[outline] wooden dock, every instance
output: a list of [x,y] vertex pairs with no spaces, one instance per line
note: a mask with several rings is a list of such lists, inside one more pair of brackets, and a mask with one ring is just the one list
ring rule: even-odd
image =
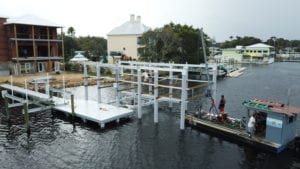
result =
[[[101,127],[101,128],[105,127],[106,123],[114,121],[118,122],[122,118],[128,118],[132,116],[133,110],[97,102],[97,101],[90,100],[74,99],[74,116],[78,117],[83,119],[83,121],[89,120],[98,123]],[[15,97],[10,95],[7,97],[16,101],[24,102],[26,98],[24,98],[26,94],[29,101],[36,100],[46,102],[48,102],[52,109],[57,111],[62,112],[68,115],[72,115],[72,110],[71,99],[65,99],[57,97],[50,97],[49,95],[31,90],[27,90],[23,88],[6,84],[1,84],[0,87],[5,90],[10,91],[10,93],[14,93]],[[23,99],[18,97],[15,95],[23,95]],[[38,108],[36,111],[29,111],[29,113],[34,112],[38,112]],[[39,110],[44,110],[42,106]]]
[[198,127],[207,131],[224,136],[233,140],[234,141],[242,142],[247,144],[273,152],[278,153],[285,149],[285,146],[267,141],[259,137],[254,136],[250,138],[246,132],[245,130],[233,129],[220,124],[214,123],[210,121],[195,117],[196,116],[190,115],[185,115],[185,120],[187,124],[193,127]]

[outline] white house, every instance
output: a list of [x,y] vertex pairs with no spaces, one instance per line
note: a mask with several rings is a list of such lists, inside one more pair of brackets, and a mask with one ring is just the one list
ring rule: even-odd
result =
[[109,57],[114,56],[122,55],[126,55],[128,57],[126,58],[137,59],[139,58],[138,49],[140,47],[138,43],[139,39],[143,33],[151,29],[150,28],[150,27],[144,25],[141,21],[141,17],[139,16],[138,15],[135,19],[135,15],[130,15],[130,20],[119,26],[111,30],[107,35],[107,43],[108,53]]
[[247,46],[238,46],[235,48],[222,49],[222,61],[225,62],[232,60],[232,61],[244,63],[270,63],[274,61],[274,56],[275,52],[274,51],[274,47],[272,46],[261,43],[259,43],[251,45]]

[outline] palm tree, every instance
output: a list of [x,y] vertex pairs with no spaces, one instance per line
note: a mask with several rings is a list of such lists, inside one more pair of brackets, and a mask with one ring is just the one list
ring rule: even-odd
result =
[[67,33],[68,35],[72,36],[73,39],[75,36],[75,30],[72,26],[68,28]]

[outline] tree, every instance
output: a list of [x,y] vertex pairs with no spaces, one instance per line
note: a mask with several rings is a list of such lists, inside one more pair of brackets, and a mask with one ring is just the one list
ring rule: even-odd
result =
[[[172,61],[176,63],[187,63],[185,62],[196,64],[203,61],[203,56],[200,51],[200,33],[199,29],[194,29],[192,26],[170,23],[161,28],[159,28],[146,32],[142,35],[140,43],[143,47],[139,49],[140,59],[145,61],[160,62],[168,62]],[[204,36],[207,37],[207,35]]]
[[107,40],[101,37],[97,37],[93,36],[92,37],[88,36],[86,37],[80,37],[76,39],[76,41],[78,45],[78,49],[81,50],[85,51],[85,56],[90,59],[94,61],[98,61],[100,60],[100,56],[105,54],[105,53],[107,49]]
[[236,36],[235,40],[232,35],[231,37],[230,35],[230,41],[227,40],[223,43],[221,45],[222,48],[233,48],[240,45],[242,46],[246,46],[251,45],[257,43],[261,43],[262,41],[261,39],[253,37],[247,36],[244,37]]

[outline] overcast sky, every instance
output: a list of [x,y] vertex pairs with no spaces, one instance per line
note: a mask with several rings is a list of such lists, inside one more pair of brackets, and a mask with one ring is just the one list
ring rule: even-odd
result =
[[0,0],[0,16],[12,17],[32,14],[55,23],[62,25],[66,31],[68,27],[73,26],[76,31],[76,36],[101,36],[106,38],[106,34],[115,27],[120,25],[129,19],[130,14],[140,15],[144,24],[153,28],[161,27],[171,22],[191,25],[196,28],[203,28],[208,35],[215,38],[218,42],[228,40],[230,36],[253,36],[265,40],[272,36],[281,37],[288,39],[300,39],[300,0],[50,0]]

